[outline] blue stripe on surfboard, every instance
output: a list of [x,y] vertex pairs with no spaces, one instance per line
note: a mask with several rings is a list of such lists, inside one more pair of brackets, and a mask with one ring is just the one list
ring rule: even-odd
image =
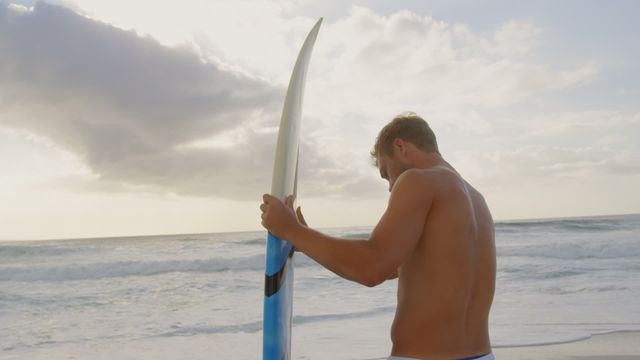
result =
[[269,234],[267,243],[273,242],[278,256],[267,258],[267,269],[272,269],[271,273],[266,275],[272,275],[278,272],[283,266],[285,267],[280,288],[271,296],[265,297],[264,304],[263,341],[263,360],[289,360],[291,343],[291,310],[292,304],[293,268],[293,261],[287,261],[292,247],[288,242],[279,239],[271,234]]
[[286,241],[280,239],[274,235],[268,232],[267,241],[266,275],[271,276],[277,273],[282,267],[285,263],[292,248],[292,245]]

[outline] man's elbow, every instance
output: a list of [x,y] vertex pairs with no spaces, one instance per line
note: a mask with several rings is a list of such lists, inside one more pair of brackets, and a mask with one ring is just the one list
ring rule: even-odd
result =
[[[392,274],[396,273],[397,269],[395,267],[391,268],[391,265],[382,260],[385,258],[382,256],[371,246],[371,250],[366,258],[366,260],[361,263],[360,272],[360,281],[358,282],[368,287],[376,287],[392,277]],[[373,245],[371,241],[367,241],[366,245]]]
[[388,276],[385,276],[385,273],[381,271],[370,270],[365,273],[360,282],[361,284],[371,288],[377,286],[381,284],[388,279]]
[[372,288],[377,286],[384,282],[384,279],[382,279],[370,277],[371,278],[367,278],[362,281],[361,282],[362,285]]

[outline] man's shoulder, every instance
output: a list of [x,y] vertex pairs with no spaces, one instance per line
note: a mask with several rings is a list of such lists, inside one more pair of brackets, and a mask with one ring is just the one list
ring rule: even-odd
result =
[[391,193],[394,194],[398,194],[403,193],[411,197],[415,198],[425,194],[430,191],[431,186],[429,186],[429,176],[422,172],[422,169],[413,168],[406,170],[398,177],[393,186]]
[[406,170],[402,175],[408,178],[412,181],[416,183],[430,184],[453,181],[464,181],[460,175],[455,171],[445,167],[441,166],[436,166],[424,169],[420,168],[415,168]]
[[432,182],[433,174],[426,171],[427,169],[412,168],[406,170],[400,175],[396,181],[397,184],[402,184],[402,186],[419,187],[427,182]]
[[443,195],[451,196],[461,193],[476,193],[480,195],[458,172],[451,168],[443,166],[437,166],[424,169],[411,169],[406,171],[408,179],[412,179],[413,186],[422,188],[431,193],[431,195],[439,197]]
[[420,169],[407,169],[397,179],[391,191],[390,202],[390,208],[392,203],[402,208],[414,208],[414,206],[421,207],[431,203],[434,196],[434,187],[429,185],[429,175],[424,174]]
[[394,188],[401,191],[407,191],[417,197],[421,195],[432,195],[439,191],[438,183],[443,181],[442,175],[438,172],[442,170],[413,168],[412,169],[408,169],[401,174],[396,181]]

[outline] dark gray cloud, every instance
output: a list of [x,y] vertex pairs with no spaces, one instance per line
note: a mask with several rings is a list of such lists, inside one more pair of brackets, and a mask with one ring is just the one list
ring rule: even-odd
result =
[[[196,195],[212,195],[238,199],[250,199],[267,190],[270,182],[275,135],[263,128],[277,124],[285,90],[244,74],[236,73],[204,60],[189,46],[173,48],[163,46],[153,39],[84,17],[66,8],[39,2],[32,11],[19,11],[0,1],[0,126],[22,128],[47,137],[60,146],[77,154],[98,177],[100,189],[116,189],[124,184],[144,186],[154,190]],[[244,135],[237,145],[230,148],[200,148],[183,145],[233,129],[242,129]],[[310,178],[322,168],[333,166],[330,159],[315,151],[314,147],[305,145],[305,155],[316,167],[306,171]]]

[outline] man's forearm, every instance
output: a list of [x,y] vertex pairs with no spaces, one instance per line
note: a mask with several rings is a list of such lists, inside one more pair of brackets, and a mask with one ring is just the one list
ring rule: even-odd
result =
[[380,278],[376,256],[368,240],[345,240],[329,236],[304,226],[299,226],[290,233],[287,240],[292,243],[297,250],[302,252],[316,261],[329,270],[346,279],[354,281],[367,286],[374,286],[385,280]]

